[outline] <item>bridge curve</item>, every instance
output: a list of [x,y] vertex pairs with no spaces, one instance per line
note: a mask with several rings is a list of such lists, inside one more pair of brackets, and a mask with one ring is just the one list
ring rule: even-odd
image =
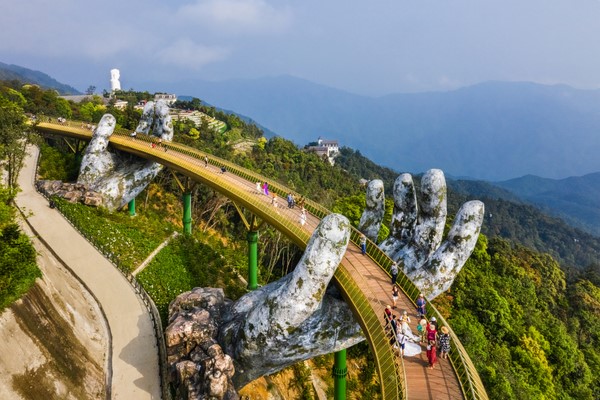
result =
[[[373,352],[377,367],[383,399],[487,399],[487,393],[473,364],[458,338],[450,328],[453,347],[447,362],[439,361],[437,369],[427,370],[423,353],[420,357],[399,358],[390,344],[382,319],[385,304],[391,302],[389,269],[392,261],[372,242],[367,243],[367,257],[361,255],[358,244],[360,233],[354,228],[351,233],[351,243],[334,277],[334,281],[360,324]],[[282,203],[275,213],[270,200],[256,192],[256,182],[268,181],[271,190],[281,198],[293,191],[263,176],[203,152],[175,142],[163,144],[168,150],[150,146],[150,138],[139,134],[133,140],[126,131],[116,132],[110,137],[110,145],[116,149],[158,162],[198,182],[205,184],[246,208],[281,232],[303,249],[320,219],[331,212],[308,198],[304,206],[310,214],[304,227],[298,224],[298,211],[289,209]],[[38,131],[88,141],[91,137],[91,131],[79,127],[48,123],[39,123],[34,126]],[[401,272],[397,278],[401,293],[398,303],[399,308],[414,311],[419,289]],[[443,325],[450,326],[434,307],[428,304],[428,315],[434,315]],[[209,158],[209,167],[205,168],[203,159],[205,155]],[[221,166],[226,166],[228,174],[218,173]],[[417,329],[414,321],[411,329]]]

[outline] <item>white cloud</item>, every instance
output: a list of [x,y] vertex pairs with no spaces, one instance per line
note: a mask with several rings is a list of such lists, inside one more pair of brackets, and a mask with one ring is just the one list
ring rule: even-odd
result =
[[287,7],[277,9],[263,0],[197,0],[196,3],[183,6],[178,12],[178,17],[183,18],[212,27],[224,33],[260,33],[279,32],[290,26],[292,17],[291,10]]
[[220,47],[213,47],[195,43],[189,39],[184,39],[180,39],[157,52],[158,59],[164,64],[173,66],[182,67],[189,69],[198,69],[205,65],[213,62],[220,61],[228,57],[230,50]]

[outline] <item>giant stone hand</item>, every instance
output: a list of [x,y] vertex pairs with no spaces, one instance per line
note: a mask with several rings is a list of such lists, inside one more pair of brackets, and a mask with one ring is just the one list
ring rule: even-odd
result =
[[[169,354],[190,352],[189,356],[171,357],[171,363],[176,370],[181,362],[187,363],[189,359],[206,359],[208,355],[196,356],[197,348],[207,348],[217,341],[221,345],[225,354],[232,358],[235,368],[233,381],[238,388],[261,376],[273,373],[297,362],[344,349],[364,340],[360,326],[356,323],[351,311],[334,287],[329,284],[345,252],[349,241],[350,225],[346,218],[336,213],[324,218],[314,232],[301,259],[293,272],[279,280],[247,294],[234,303],[226,303],[220,289],[209,289],[199,288],[178,297],[170,306],[170,323],[166,333]],[[199,340],[194,345],[188,341],[204,335],[189,332],[196,330],[201,333],[211,331],[211,338]],[[206,329],[200,327],[199,321],[204,318],[210,322]],[[198,366],[201,375],[204,367]]]
[[[109,139],[115,129],[116,119],[111,114],[104,114],[93,134],[82,160],[78,179],[78,183],[86,184],[90,189],[102,193],[105,206],[109,209],[116,209],[126,204],[137,196],[154,178],[162,168],[161,164],[119,152],[108,152]],[[145,107],[136,132],[154,136],[160,139],[164,142],[173,140],[173,129],[168,105],[160,99],[157,103],[148,102]]]
[[[448,289],[472,252],[477,241],[484,215],[484,204],[480,201],[469,201],[460,208],[445,241],[441,243],[447,215],[446,200],[446,184],[443,172],[437,169],[431,169],[424,174],[421,181],[421,200],[419,209],[416,192],[411,174],[402,174],[396,180],[393,187],[394,205],[390,236],[378,246],[391,258],[402,263],[404,272],[421,291],[431,300]],[[376,241],[383,217],[385,199],[382,182],[374,179],[367,187],[367,203],[358,228],[372,241]]]

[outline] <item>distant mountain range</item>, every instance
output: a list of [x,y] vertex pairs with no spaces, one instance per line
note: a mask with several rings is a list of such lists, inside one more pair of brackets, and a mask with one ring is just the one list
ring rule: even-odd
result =
[[594,173],[578,177],[571,177],[559,180],[554,180],[530,175],[494,184],[506,189],[523,199],[538,206],[548,213],[562,218],[571,225],[578,227],[600,237],[600,173]]
[[[596,132],[600,132],[600,91],[585,91],[562,86],[547,86],[528,83],[510,83],[492,82],[444,93],[399,94],[376,98],[360,96],[295,78],[285,76],[255,80],[235,80],[216,83],[197,81],[151,90],[189,93],[224,110],[233,109],[247,121],[254,121],[301,145],[322,136],[337,139],[344,145],[355,148],[378,164],[387,166],[397,171],[419,172],[434,167],[445,169],[452,190],[470,197],[534,204],[549,214],[560,217],[573,226],[600,237],[600,172],[557,180],[530,175],[498,182],[455,179],[450,176],[470,176],[493,181],[523,175],[520,171],[539,168],[542,176],[564,175],[574,170],[600,170],[600,141]],[[42,72],[0,62],[0,80],[19,80],[58,90],[62,94],[80,94],[73,87],[59,82]]]
[[448,179],[449,185],[455,191],[466,194],[473,198],[499,199],[516,203],[521,203],[534,205],[549,215],[561,218],[570,225],[600,238],[600,173],[594,173],[579,177],[571,177],[559,180],[545,178],[529,175],[506,181],[492,183],[483,181],[461,180]]
[[0,80],[17,80],[26,83],[33,83],[45,88],[50,88],[55,89],[62,95],[82,94],[79,91],[71,86],[61,83],[42,72],[33,70],[12,64],[7,64],[0,62]]
[[257,121],[271,130],[301,145],[321,137],[338,140],[341,144],[357,149],[376,162],[400,171],[421,172],[434,167],[443,169],[448,174],[492,181],[503,180],[530,174],[557,179],[600,171],[600,90],[579,90],[563,85],[549,86],[531,83],[489,82],[448,92],[396,94],[375,98],[353,94],[288,76],[249,80],[231,80],[219,82],[191,81],[170,84],[156,89],[191,95],[226,109],[232,109]]

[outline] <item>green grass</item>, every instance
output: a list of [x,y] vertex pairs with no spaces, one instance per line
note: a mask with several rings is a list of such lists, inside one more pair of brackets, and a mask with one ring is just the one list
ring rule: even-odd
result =
[[[245,267],[245,253],[224,245],[216,238],[210,238],[197,233],[194,237],[182,235],[174,239],[158,253],[149,265],[136,278],[156,304],[164,324],[168,321],[168,305],[177,295],[197,287],[224,287],[226,296],[236,299],[246,292],[239,278],[239,271]],[[93,244],[122,270],[128,272],[133,272],[172,232],[181,228],[156,215],[153,211],[139,212],[135,218],[131,218],[126,212],[110,212],[101,208],[94,208],[79,204],[74,204],[62,199],[55,199],[57,206],[69,221]]]
[[245,291],[238,277],[239,257],[227,257],[222,255],[223,248],[214,250],[215,243],[208,244],[189,236],[181,235],[170,242],[137,277],[138,280],[154,301],[161,315],[164,324],[167,320],[169,303],[178,295],[195,287],[224,287],[226,297],[235,299],[241,296]]
[[108,258],[124,271],[133,272],[142,261],[177,228],[161,218],[155,218],[151,215],[139,214],[134,219],[125,212],[110,212],[105,209],[89,207],[81,204],[71,203],[63,199],[55,199],[57,206],[67,219],[93,244]]

